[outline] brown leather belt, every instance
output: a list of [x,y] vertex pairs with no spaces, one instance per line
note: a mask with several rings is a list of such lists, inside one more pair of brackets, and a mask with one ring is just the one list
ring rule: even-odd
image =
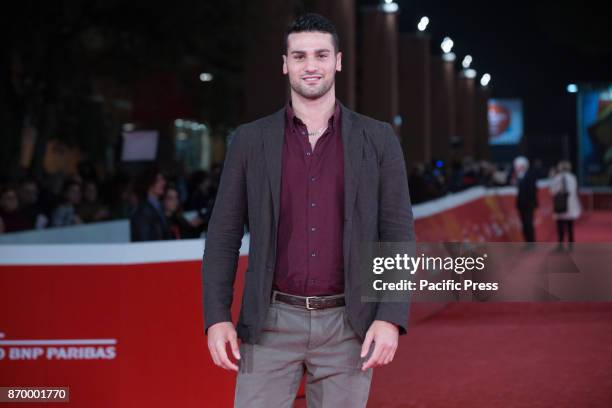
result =
[[273,291],[272,298],[272,302],[276,301],[304,308],[310,310],[316,310],[344,306],[345,302],[344,295],[320,296],[311,296],[307,297],[292,295],[277,291]]

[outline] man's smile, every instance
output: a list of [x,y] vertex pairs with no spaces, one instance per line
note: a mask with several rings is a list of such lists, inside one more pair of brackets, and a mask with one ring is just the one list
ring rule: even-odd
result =
[[315,83],[319,81],[322,77],[321,75],[308,75],[302,77],[303,80],[308,83]]

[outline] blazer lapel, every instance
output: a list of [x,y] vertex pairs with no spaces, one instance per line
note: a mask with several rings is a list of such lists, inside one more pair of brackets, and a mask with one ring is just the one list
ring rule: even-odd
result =
[[361,129],[355,124],[356,114],[342,105],[342,134],[344,157],[344,183],[345,191],[344,214],[345,222],[351,220],[352,218],[358,183],[358,176],[361,164],[362,157],[363,137]]
[[271,120],[265,124],[262,130],[263,134],[264,151],[266,163],[265,164],[270,185],[274,212],[275,232],[278,227],[280,199],[280,187],[282,167],[282,155],[284,136],[285,108],[283,108],[271,116]]

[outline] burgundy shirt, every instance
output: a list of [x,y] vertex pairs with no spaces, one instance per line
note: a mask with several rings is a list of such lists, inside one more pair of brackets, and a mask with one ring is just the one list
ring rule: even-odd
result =
[[276,266],[275,264],[274,288],[283,292],[301,296],[330,295],[344,292],[343,242],[344,194],[344,162],[341,132],[341,113],[340,104],[336,102],[335,110],[324,133],[318,140],[313,151],[308,140],[307,127],[295,115],[289,102],[286,106],[285,131],[282,158],[282,168]]

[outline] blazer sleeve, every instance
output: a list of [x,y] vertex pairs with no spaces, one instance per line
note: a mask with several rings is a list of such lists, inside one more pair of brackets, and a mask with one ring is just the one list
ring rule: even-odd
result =
[[205,244],[202,266],[203,296],[205,330],[206,334],[209,327],[216,323],[226,321],[231,322],[231,307],[233,299],[233,288],[241,243],[244,231],[247,209],[246,178],[246,149],[244,139],[247,135],[239,128],[235,131],[229,146],[221,176],[220,183],[208,228]]
[[[384,134],[385,142],[380,168],[379,212],[378,216],[379,232],[379,238],[381,242],[415,242],[415,237],[413,215],[410,200],[407,175],[403,152],[399,141],[392,128],[389,124],[385,124]],[[410,302],[386,301],[382,300],[378,305],[375,319],[390,322],[397,325],[401,334],[405,334],[407,328]]]

